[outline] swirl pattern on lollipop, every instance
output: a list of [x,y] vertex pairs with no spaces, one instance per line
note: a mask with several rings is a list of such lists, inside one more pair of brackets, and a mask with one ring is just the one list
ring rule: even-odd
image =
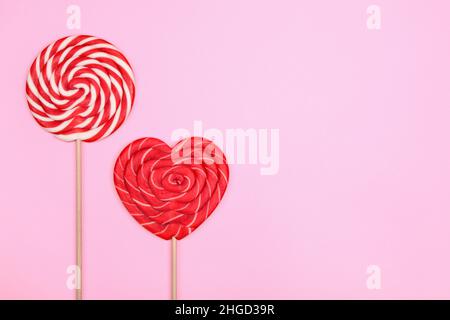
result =
[[212,142],[203,138],[191,137],[181,141],[172,148],[162,141],[154,138],[143,138],[130,143],[121,153],[115,164],[114,173],[114,181],[118,195],[132,216],[145,228],[156,235],[167,240],[172,238],[181,239],[188,235],[209,217],[223,197],[229,179],[229,171],[225,156],[219,148]]
[[26,85],[27,101],[32,114],[37,122],[45,129],[59,138],[66,141],[81,140],[88,142],[96,141],[112,134],[124,121],[131,111],[135,94],[134,75],[131,67],[124,55],[117,50],[113,45],[106,41],[92,36],[80,35],[60,39],[46,47],[35,59],[29,71]]

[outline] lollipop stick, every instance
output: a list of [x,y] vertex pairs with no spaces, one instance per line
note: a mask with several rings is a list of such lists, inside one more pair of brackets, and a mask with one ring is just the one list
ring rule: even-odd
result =
[[177,242],[176,238],[172,238],[171,243],[171,251],[172,257],[171,262],[171,275],[172,283],[171,294],[172,300],[177,300]]
[[81,140],[76,140],[76,263],[77,267],[76,290],[76,300],[82,300],[82,182],[81,184],[82,178],[81,153]]

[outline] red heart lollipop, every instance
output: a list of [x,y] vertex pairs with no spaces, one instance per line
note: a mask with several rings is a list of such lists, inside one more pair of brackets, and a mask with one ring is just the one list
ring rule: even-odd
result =
[[114,173],[114,183],[120,198],[129,212],[141,225],[154,234],[166,240],[173,238],[180,240],[190,234],[210,216],[221,200],[227,187],[229,170],[224,153],[212,142],[203,138],[192,137],[180,141],[172,148],[162,141],[154,138],[143,138],[130,143],[121,153],[115,164]]

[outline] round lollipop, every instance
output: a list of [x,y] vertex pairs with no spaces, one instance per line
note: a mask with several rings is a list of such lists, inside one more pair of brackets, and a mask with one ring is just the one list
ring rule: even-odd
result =
[[135,94],[134,75],[131,67],[124,55],[110,43],[102,39],[86,35],[64,37],[52,43],[42,50],[31,65],[26,84],[26,90],[28,105],[34,118],[40,126],[60,139],[69,142],[75,141],[76,147],[76,263],[78,265],[76,299],[82,299],[81,270],[82,247],[81,180],[81,141],[92,142],[105,138],[114,132],[120,127],[131,111]]
[[176,241],[185,238],[200,226],[213,212],[221,200],[226,190],[229,176],[229,170],[224,153],[212,142],[203,138],[192,137],[180,141],[172,148],[162,141],[154,138],[144,138],[136,140],[123,149],[115,164],[114,173],[114,181],[118,194],[124,205],[136,221],[149,231],[163,239],[172,241],[172,298],[176,300]]

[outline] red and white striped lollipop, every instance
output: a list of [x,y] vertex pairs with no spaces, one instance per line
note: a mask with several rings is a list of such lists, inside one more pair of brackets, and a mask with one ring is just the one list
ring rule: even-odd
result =
[[92,36],[78,35],[60,39],[51,44],[41,51],[34,61],[29,72],[26,85],[27,101],[32,114],[39,125],[62,140],[69,141],[80,140],[88,142],[96,141],[108,136],[120,127],[131,111],[135,94],[134,76],[130,65],[124,55],[115,47],[107,41]]
[[171,270],[171,293],[172,299],[177,299],[177,240],[183,239],[199,227],[213,212],[222,199],[227,187],[229,176],[229,170],[225,156],[221,150],[212,142],[206,139],[198,137],[191,137],[180,141],[172,148],[162,141],[154,138],[142,138],[131,143],[123,149],[116,162],[114,170],[114,181],[117,192],[124,205],[135,220],[146,229],[162,239],[171,240],[171,255],[172,259]]
[[57,137],[65,141],[75,141],[76,149],[76,245],[77,285],[76,298],[82,299],[81,279],[82,243],[81,154],[81,141],[92,142],[108,136],[117,130],[123,123],[131,111],[135,94],[135,88],[133,71],[124,55],[115,47],[107,41],[92,36],[78,35],[60,39],[49,45],[40,52],[30,67],[26,85],[27,102],[33,116],[40,126]]
[[192,137],[180,141],[172,148],[162,141],[154,138],[143,138],[130,143],[121,153],[116,162],[114,170],[114,181],[118,195],[129,212],[144,228],[162,238],[168,240],[174,238],[180,240],[190,234],[210,216],[221,200],[226,190],[229,176],[229,170],[224,153],[212,142],[204,138]]

